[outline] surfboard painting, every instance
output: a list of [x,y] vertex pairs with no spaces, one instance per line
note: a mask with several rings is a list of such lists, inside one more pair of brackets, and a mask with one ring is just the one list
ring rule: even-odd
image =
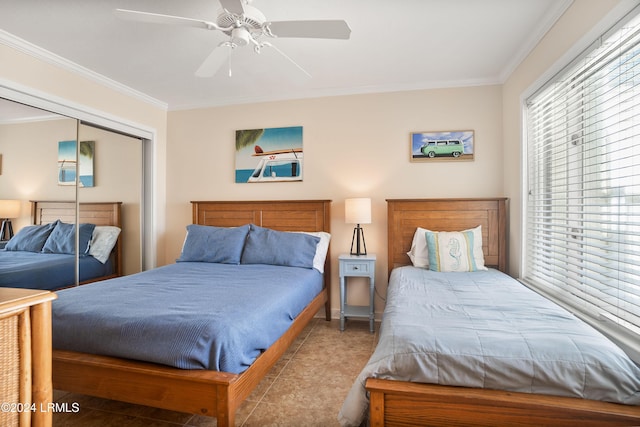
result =
[[[78,153],[76,153],[76,140],[59,141],[58,146],[58,184],[71,186],[76,185],[76,174],[78,174],[78,185],[81,187],[94,187],[94,169],[95,141],[81,141]],[[75,159],[78,154],[79,162]]]
[[291,127],[271,128],[240,130],[236,131],[236,158],[235,183],[275,182],[292,181],[302,181],[303,173],[303,130],[301,126]]

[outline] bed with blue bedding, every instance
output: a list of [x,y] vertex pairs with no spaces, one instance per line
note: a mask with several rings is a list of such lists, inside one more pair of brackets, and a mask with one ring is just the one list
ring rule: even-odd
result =
[[326,320],[330,319],[328,285],[330,264],[328,255],[330,200],[299,201],[213,202],[193,202],[193,224],[189,225],[180,256],[175,263],[137,274],[90,284],[58,292],[57,304],[52,307],[53,351],[53,388],[161,408],[216,417],[218,426],[234,426],[236,410],[305,327],[324,306]]
[[346,397],[338,417],[342,426],[357,426],[367,419],[371,426],[420,425],[640,425],[640,367],[609,339],[564,309],[505,274],[506,266],[504,260],[506,199],[429,199],[424,200],[389,200],[389,284],[377,347]]
[[97,283],[58,292],[58,299],[53,309],[53,348],[146,361],[184,369],[207,369],[238,374],[244,371],[287,330],[295,318],[323,289],[323,276],[318,270],[307,268],[257,264],[244,265],[198,262],[182,262],[111,280],[107,284]]
[[395,268],[391,275],[384,317],[376,350],[356,381],[344,405],[341,419],[344,425],[360,425],[367,410],[366,379],[371,378],[386,379],[453,386],[472,387],[526,393],[573,397],[640,406],[640,369],[621,349],[581,320],[498,270],[466,272],[437,272],[411,266]]

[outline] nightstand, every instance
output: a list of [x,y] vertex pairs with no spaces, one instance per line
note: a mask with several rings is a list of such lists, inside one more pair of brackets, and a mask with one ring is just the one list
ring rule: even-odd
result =
[[[357,255],[341,254],[339,258],[340,292],[340,330],[344,331],[345,318],[369,318],[370,326],[370,332],[374,333],[374,310],[375,270],[376,256],[372,254],[356,256]],[[369,306],[359,306],[347,304],[347,277],[368,277],[370,286],[369,291]]]

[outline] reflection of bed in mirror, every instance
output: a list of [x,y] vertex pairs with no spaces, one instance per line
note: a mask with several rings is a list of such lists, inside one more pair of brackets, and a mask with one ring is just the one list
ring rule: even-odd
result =
[[[32,225],[29,232],[20,230],[0,253],[0,287],[7,287],[54,290],[75,285],[76,279],[75,236],[68,232],[76,221],[75,202],[57,201],[32,201]],[[78,241],[81,247],[90,248],[79,256],[78,281],[81,284],[122,275],[121,232],[121,202],[107,202],[105,203],[80,203],[78,219],[80,224],[92,224],[79,227],[81,236]]]

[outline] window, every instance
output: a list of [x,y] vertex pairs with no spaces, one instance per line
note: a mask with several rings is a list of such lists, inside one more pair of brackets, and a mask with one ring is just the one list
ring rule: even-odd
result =
[[604,35],[592,49],[576,60],[526,101],[526,146],[527,188],[525,218],[525,236],[522,281],[552,297],[618,341],[631,346],[636,354],[640,354],[640,234],[640,16],[635,9],[635,15]]

